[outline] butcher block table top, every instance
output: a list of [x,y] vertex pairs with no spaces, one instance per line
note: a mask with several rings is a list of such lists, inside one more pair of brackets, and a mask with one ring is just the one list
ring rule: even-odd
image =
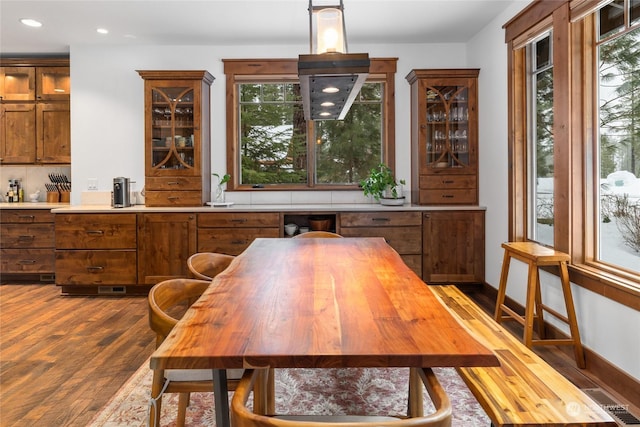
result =
[[259,238],[254,241],[212,284],[175,327],[170,335],[151,357],[151,368],[213,369],[263,367],[279,368],[290,367],[324,368],[339,367],[440,367],[495,366],[499,364],[495,355],[472,337],[437,299],[427,285],[408,268],[397,253],[381,238],[306,239],[274,238]]

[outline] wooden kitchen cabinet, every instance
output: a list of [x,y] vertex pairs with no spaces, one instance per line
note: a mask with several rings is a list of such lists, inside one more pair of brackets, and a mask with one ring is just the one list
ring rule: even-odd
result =
[[346,212],[340,213],[340,221],[339,234],[345,237],[383,237],[401,256],[405,262],[418,276],[422,278],[422,221],[421,212],[385,212]]
[[69,164],[71,159],[70,140],[70,74],[68,65],[69,61],[65,59],[33,58],[1,58],[0,64],[13,66],[0,66],[0,121],[2,132],[0,132],[0,163],[5,164]]
[[54,232],[54,217],[49,210],[23,209],[17,210],[10,210],[2,209],[0,213],[0,247],[1,254],[0,259],[0,269],[3,274],[30,274],[53,275],[55,267]]
[[44,163],[63,164],[71,162],[71,151],[70,142],[71,138],[70,119],[70,106],[69,102],[55,103],[52,102],[48,103],[37,103],[36,116],[37,121],[36,126],[37,132],[36,155],[36,163]]
[[36,96],[35,83],[35,67],[0,67],[0,100],[5,101],[34,101]]
[[146,213],[138,216],[138,280],[141,285],[154,285],[161,281],[173,278],[188,277],[187,258],[196,252],[196,213]]
[[60,213],[55,215],[55,246],[56,284],[62,288],[63,293],[77,293],[122,294],[127,293],[127,287],[135,287],[137,280],[137,241],[136,214],[76,214],[64,214]]
[[473,211],[454,211],[426,212],[422,213],[423,221],[423,247],[422,251],[423,263],[423,280],[428,283],[484,283],[485,243],[484,235],[485,227],[485,213],[482,209]]
[[235,256],[243,252],[255,238],[276,238],[281,236],[280,225],[280,212],[236,212],[232,213],[199,213],[197,219],[197,227],[198,231],[197,252],[217,252]]
[[210,118],[210,86],[214,79],[207,71],[137,71],[144,80],[145,118],[145,202],[146,206],[201,206],[210,200],[211,185]]
[[478,97],[477,82],[479,73],[479,69],[417,69],[411,71],[406,77],[411,86],[411,142],[412,152],[411,183],[412,202],[421,205],[478,205]]
[[35,104],[19,103],[4,103],[0,105],[0,162],[3,164],[33,164],[36,160],[36,108]]

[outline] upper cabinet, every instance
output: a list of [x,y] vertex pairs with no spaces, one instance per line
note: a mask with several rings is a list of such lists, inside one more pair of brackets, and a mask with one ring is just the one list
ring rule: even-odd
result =
[[408,74],[407,79],[411,86],[411,102],[412,180],[412,201],[417,204],[424,205],[453,204],[478,205],[478,132],[477,89],[478,69],[415,69]]
[[35,67],[0,67],[0,100],[5,101],[31,101],[35,100]]
[[0,164],[69,164],[71,155],[70,140],[70,72],[68,59],[49,58],[24,59],[1,58],[0,63],[0,135]]
[[137,71],[145,81],[145,204],[149,206],[201,206],[209,200],[211,187],[210,132],[210,86],[214,79],[207,71]]
[[62,101],[70,99],[70,71],[69,67],[36,67],[36,74],[37,82],[36,84],[37,92],[36,96],[38,100],[60,100]]

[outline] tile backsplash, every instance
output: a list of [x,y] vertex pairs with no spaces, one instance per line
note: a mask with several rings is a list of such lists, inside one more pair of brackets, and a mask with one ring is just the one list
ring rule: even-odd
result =
[[8,181],[11,179],[20,179],[24,190],[24,200],[26,203],[29,199],[29,194],[35,193],[39,188],[40,192],[38,200],[42,202],[46,201],[46,192],[45,183],[50,183],[49,174],[53,173],[60,174],[65,174],[73,184],[70,166],[52,165],[4,165],[0,167],[0,201],[5,201],[7,190],[8,192]]

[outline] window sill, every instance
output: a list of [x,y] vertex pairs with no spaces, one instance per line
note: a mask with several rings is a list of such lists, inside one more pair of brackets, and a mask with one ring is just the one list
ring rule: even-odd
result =
[[602,296],[610,299],[636,310],[640,310],[640,287],[638,283],[603,271],[587,265],[581,264],[570,264],[569,269],[571,282]]

